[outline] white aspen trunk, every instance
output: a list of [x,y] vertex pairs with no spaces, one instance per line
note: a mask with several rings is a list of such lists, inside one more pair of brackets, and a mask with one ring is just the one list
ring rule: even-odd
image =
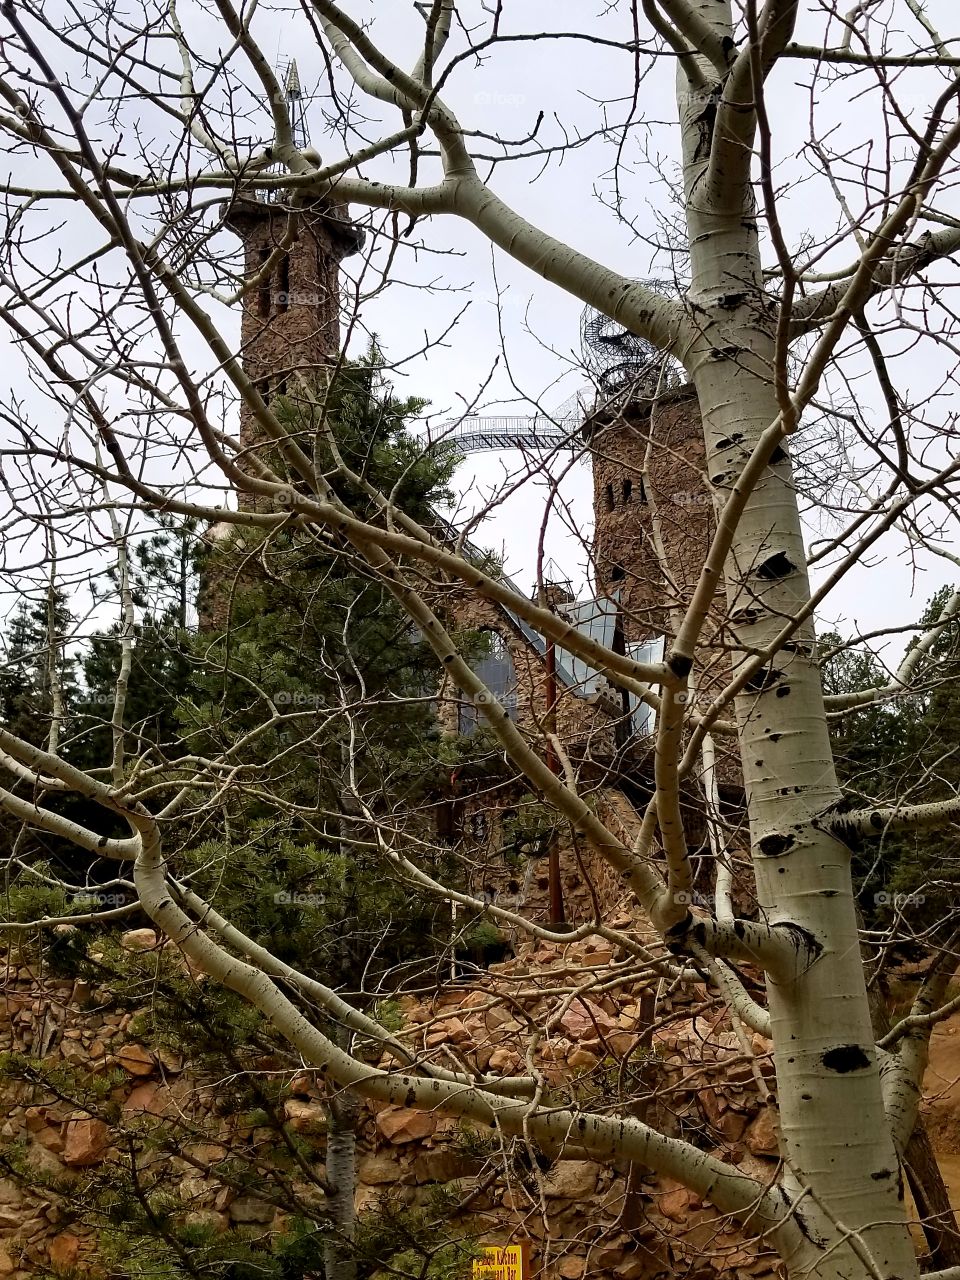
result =
[[326,1156],[326,1180],[329,1186],[328,1199],[331,1223],[330,1233],[324,1245],[324,1267],[326,1280],[356,1280],[357,1268],[351,1250],[355,1231],[355,1198],[357,1179],[356,1124],[360,1107],[348,1094],[329,1102],[326,1108],[328,1120]]
[[[900,1166],[883,1107],[879,1067],[859,949],[849,850],[815,822],[840,796],[833,763],[811,625],[805,625],[773,662],[762,683],[737,698],[737,715],[758,897],[764,919],[795,936],[799,958],[795,973],[767,978],[779,1099],[784,1191],[802,1231],[785,1258],[789,1276],[811,1280],[892,1280],[920,1274],[906,1223]],[[678,75],[691,266],[690,307],[700,333],[684,356],[702,408],[710,480],[726,493],[763,432],[779,415],[772,375],[776,319],[764,294],[754,199],[749,182],[720,181],[708,190],[710,102],[692,96],[682,70]],[[726,567],[728,602],[738,644],[755,651],[764,648],[809,596],[803,540],[789,460],[784,454],[763,472],[736,532]],[[730,32],[729,5],[716,0],[694,6],[721,30]],[[709,82],[716,82],[717,71],[701,61]]]

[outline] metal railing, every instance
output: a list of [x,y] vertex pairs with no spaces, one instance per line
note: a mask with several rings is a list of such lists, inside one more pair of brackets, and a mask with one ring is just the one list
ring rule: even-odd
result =
[[453,443],[463,454],[501,449],[554,450],[573,450],[581,447],[579,433],[583,417],[577,416],[552,418],[546,415],[522,416],[471,416],[464,418],[452,428],[443,431],[438,439],[444,443]]

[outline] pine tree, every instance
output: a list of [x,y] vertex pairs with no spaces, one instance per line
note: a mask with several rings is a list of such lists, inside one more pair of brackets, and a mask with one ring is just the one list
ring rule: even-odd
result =
[[3,661],[0,667],[0,718],[8,730],[38,745],[48,742],[54,715],[55,694],[63,705],[57,728],[58,739],[63,740],[69,717],[75,705],[77,691],[74,658],[67,649],[73,628],[73,619],[64,589],[53,587],[35,603],[20,601],[10,621],[3,643]]
[[[196,826],[188,815],[169,833],[175,872],[233,922],[296,967],[353,996],[361,1005],[379,999],[378,1015],[390,1020],[379,991],[422,969],[435,967],[449,941],[449,913],[427,897],[411,898],[408,886],[385,879],[362,806],[371,803],[390,839],[424,839],[424,848],[434,834],[430,810],[417,817],[427,778],[441,767],[434,701],[436,661],[395,601],[353,563],[287,531],[267,538],[249,537],[208,550],[202,571],[221,583],[234,580],[228,634],[188,636],[183,585],[196,562],[190,529],[168,526],[135,551],[132,588],[139,614],[124,724],[137,743],[133,758],[172,759],[232,747],[237,767],[257,778],[270,804],[244,788],[242,801],[228,790]],[[163,1179],[148,1198],[136,1193],[131,1176],[139,1142],[167,1144],[172,1153],[184,1135],[158,1127],[151,1137],[131,1135],[131,1163],[105,1170],[82,1210],[121,1256],[135,1258],[141,1274],[202,1275],[230,1280],[254,1275],[289,1280],[322,1274],[330,1280],[392,1275],[451,1280],[464,1274],[468,1251],[446,1242],[442,1225],[449,1210],[438,1188],[435,1205],[426,1210],[384,1205],[368,1218],[353,1222],[353,1167],[358,1110],[349,1094],[329,1094],[326,1109],[326,1199],[319,1205],[298,1202],[288,1228],[266,1249],[261,1241],[225,1240],[196,1222],[184,1224],[172,1187]],[[281,405],[281,416],[292,433],[311,440],[317,467],[330,471],[334,447],[357,475],[337,495],[365,518],[374,515],[362,481],[395,489],[414,518],[431,521],[434,507],[447,499],[454,458],[443,452],[424,453],[408,431],[407,421],[423,408],[423,401],[395,398],[375,344],[362,362],[345,364],[315,407],[315,414]],[[284,1145],[293,1141],[306,1164],[317,1161],[314,1145],[284,1128],[283,1106],[276,1086],[257,1069],[267,1055],[293,1075],[297,1061],[282,1044],[271,1042],[241,1000],[184,982],[174,963],[150,964],[150,1012],[139,1022],[137,1035],[180,1051],[197,1068],[233,1082],[231,1107],[255,1117],[257,1129],[272,1130],[271,1181],[297,1172],[285,1170]],[[116,629],[94,636],[82,666],[87,687],[86,719],[77,749],[93,764],[108,758],[112,691],[120,648]],[[96,942],[100,959],[91,966],[86,944],[59,959],[73,970],[111,988],[122,1006],[140,1001],[145,980],[144,964],[119,948],[109,932]],[[223,1163],[225,1175],[263,1194],[259,1155],[245,1154],[241,1142]],[[283,716],[276,729],[244,741],[262,717],[264,693]],[[452,851],[437,849],[435,874],[448,883],[456,879]],[[404,830],[389,835],[394,809],[405,811]],[[344,1034],[331,1020],[327,1034]]]
[[[138,755],[152,751],[156,759],[180,752],[180,733],[176,710],[178,697],[186,695],[194,663],[193,642],[188,627],[202,553],[196,522],[161,517],[157,531],[134,542],[130,556],[130,591],[137,618],[132,639],[131,669],[124,709],[124,724]],[[83,714],[82,731],[73,755],[77,763],[95,768],[108,758],[116,679],[120,661],[120,623],[92,635],[81,665],[86,688],[80,703]],[[94,597],[106,600],[117,595],[119,584],[116,566],[108,568],[105,586],[94,585]]]

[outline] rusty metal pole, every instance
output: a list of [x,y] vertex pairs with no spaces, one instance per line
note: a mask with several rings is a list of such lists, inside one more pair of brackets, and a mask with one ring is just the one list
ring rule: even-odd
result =
[[[554,838],[550,846],[548,869],[551,923],[554,927],[565,924],[565,915],[560,868],[560,854],[557,842]],[[555,711],[557,699],[556,666],[555,647],[553,641],[548,639],[546,645],[546,696],[545,723],[548,735],[556,733]],[[559,774],[559,762],[552,740],[547,736],[545,757],[548,768],[555,774]]]

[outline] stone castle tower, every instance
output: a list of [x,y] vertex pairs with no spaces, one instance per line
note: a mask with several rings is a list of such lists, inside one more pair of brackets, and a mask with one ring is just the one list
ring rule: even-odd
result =
[[585,426],[593,463],[595,531],[594,564],[598,594],[618,596],[628,642],[644,642],[670,631],[668,612],[683,603],[696,583],[714,524],[710,488],[705,476],[704,446],[700,414],[693,386],[686,385],[659,395],[656,401],[637,399],[592,417]]
[[[340,262],[363,247],[363,232],[350,220],[347,206],[328,199],[294,203],[263,196],[240,194],[227,211],[225,222],[243,243],[245,280],[252,282],[243,297],[241,323],[241,353],[244,369],[266,402],[281,394],[294,406],[320,383],[323,374],[340,356]],[[286,75],[285,92],[296,145],[303,150],[307,145],[304,105],[295,61],[291,62]],[[248,405],[241,405],[240,442],[245,450],[260,445],[258,423]]]
[[[350,219],[347,206],[330,199],[293,203],[282,190],[279,197],[241,190],[224,211],[224,223],[242,241],[243,277],[248,286],[242,298],[240,356],[245,371],[266,403],[281,395],[293,411],[311,404],[325,374],[340,359],[340,262],[361,249],[365,235]],[[201,630],[224,630],[229,620],[230,575],[221,568],[201,575],[197,603]],[[290,62],[285,79],[285,93],[296,146],[304,150],[308,143],[302,94],[296,63]],[[251,407],[242,400],[239,425],[240,465],[253,453],[267,455],[275,447],[266,441]],[[234,526],[217,524],[204,537],[209,546],[231,541]],[[237,497],[241,509],[254,509],[259,500],[241,491]]]
[[599,406],[584,423],[583,436],[591,455],[594,485],[594,531],[593,564],[597,597],[617,599],[624,644],[643,644],[671,632],[671,613],[682,607],[696,583],[714,526],[712,497],[706,477],[702,423],[694,387],[680,383],[674,368],[666,368],[653,347],[588,308],[582,322],[584,360],[598,387]]

